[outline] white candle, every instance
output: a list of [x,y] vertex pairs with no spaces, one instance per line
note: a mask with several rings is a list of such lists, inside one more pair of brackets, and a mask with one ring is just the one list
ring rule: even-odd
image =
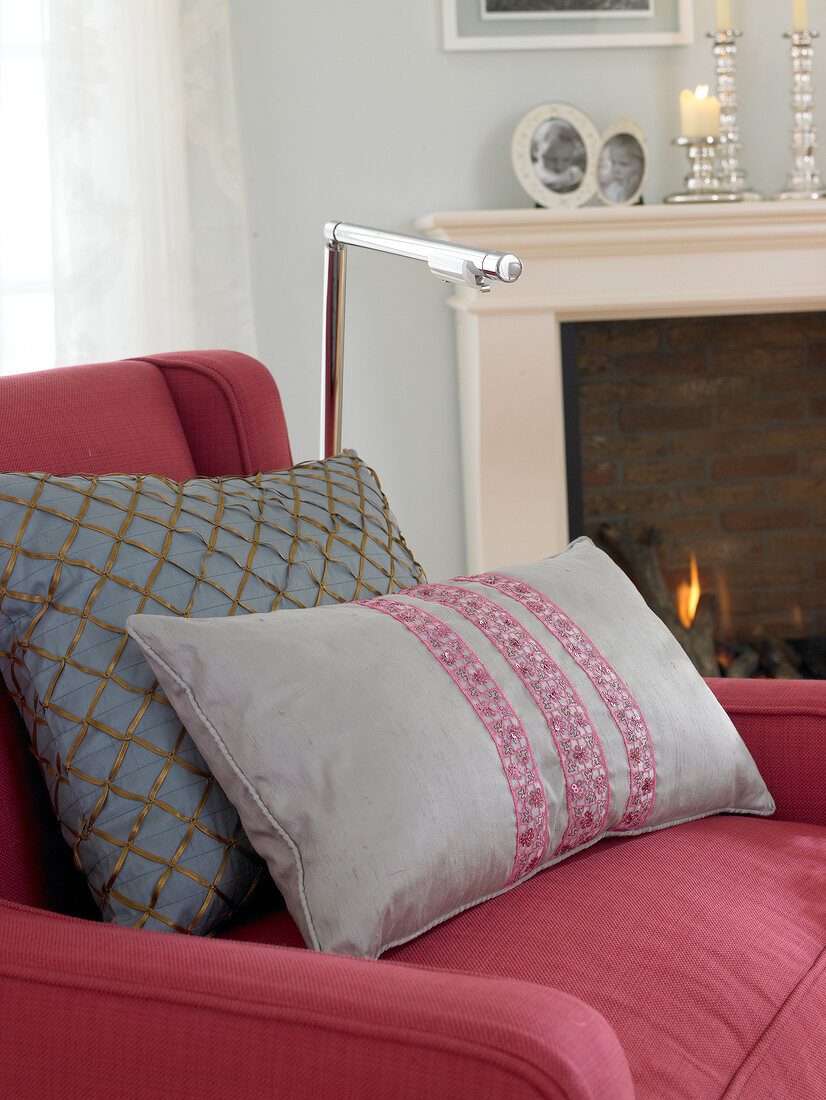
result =
[[716,0],[716,9],[717,29],[720,31],[732,29],[732,24],[731,5],[730,0]]
[[683,90],[680,94],[681,133],[683,137],[720,136],[720,106],[718,97],[708,96],[708,85],[699,85],[694,92]]
[[808,29],[807,0],[792,0],[793,13],[792,14],[792,27],[793,31],[804,31]]

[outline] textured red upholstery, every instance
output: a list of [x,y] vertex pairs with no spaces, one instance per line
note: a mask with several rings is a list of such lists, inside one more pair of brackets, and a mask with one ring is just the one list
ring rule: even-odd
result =
[[[463,913],[373,963],[304,951],[293,921],[264,890],[221,936],[205,940],[108,927],[51,911],[90,914],[91,904],[60,837],[21,726],[0,694],[0,1098],[82,1100],[104,1091],[122,1100],[155,1095],[181,1100],[231,1096],[372,1100],[550,1097],[569,1100],[810,1099],[826,1095],[826,773],[826,682],[712,681],[712,686],[742,733],[778,802],[777,820],[715,817],[640,836],[601,842],[498,897]],[[230,352],[190,352],[0,379],[0,467],[96,472],[243,473],[286,465],[291,460],[280,402],[272,377],[259,362]]]
[[385,1098],[389,1100],[515,1100],[542,1097],[594,1100],[633,1097],[626,1061],[612,1030],[598,1014],[569,995],[522,982],[438,973],[341,957],[105,927],[0,903],[0,969],[4,1022],[0,1032],[0,1095],[18,1100],[43,1100],[44,1096],[81,1100],[104,1093],[125,1100],[243,1097]]
[[[746,1058],[757,1059],[768,1029],[778,1029],[787,1013],[794,1012],[798,1042],[810,1042],[823,1033],[824,1017],[807,1009],[822,1000],[826,989],[823,956],[826,945],[826,896],[822,875],[826,862],[826,829],[736,817],[715,817],[635,838],[612,841],[535,878],[529,899],[506,895],[461,916],[461,931],[445,925],[393,953],[394,959],[493,975],[502,974],[550,985],[576,995],[599,1010],[614,1027],[628,1059],[638,1096],[652,1100],[722,1096]],[[796,1044],[782,1051],[784,1074],[771,1081],[775,1099],[819,1094],[800,1094]],[[808,995],[794,1003],[801,983],[812,983]]]
[[128,360],[3,377],[0,387],[0,470],[41,471],[53,473],[156,473],[181,481],[197,473],[189,445],[162,372],[150,363]]
[[168,387],[192,453],[196,470],[200,476],[218,476],[233,473],[247,475],[262,471],[283,469],[292,465],[291,451],[279,393],[265,367],[258,361],[240,353],[224,351],[151,354],[142,358],[159,368]]
[[708,682],[748,746],[777,804],[776,816],[782,819],[826,825],[826,682],[818,681],[716,679]]
[[[774,1066],[767,1095],[777,1099],[822,1095],[798,1090],[809,1070],[797,1066],[797,1050],[822,1044],[826,998],[826,830],[816,827],[722,815],[636,837],[603,842],[520,885],[518,889],[465,912],[385,956],[386,960],[488,976],[506,976],[565,991],[599,1010],[617,1033],[629,1062],[637,1096],[653,1100],[726,1096],[731,1081],[748,1079],[750,1090],[765,1086],[761,1064],[764,1057]],[[247,920],[225,934],[249,941],[300,945],[300,936],[285,912]],[[823,1054],[818,1052],[809,1080],[823,1083]]]

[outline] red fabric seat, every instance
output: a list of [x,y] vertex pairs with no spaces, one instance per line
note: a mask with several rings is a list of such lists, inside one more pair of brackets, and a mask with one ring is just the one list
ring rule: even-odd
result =
[[[826,935],[826,682],[711,682],[750,748],[778,804],[775,820],[719,816],[644,835],[603,842],[372,962],[307,952],[269,884],[220,936],[202,939],[105,926],[98,920],[57,828],[22,727],[5,693],[0,694],[0,919],[0,1097],[85,1099],[104,1088],[119,1098],[245,1096],[507,1100],[541,1096],[574,1100],[689,1097],[808,1098],[826,1095],[824,946]],[[271,375],[258,361],[231,352],[190,352],[0,379],[0,467],[77,472],[158,472],[175,478],[277,469],[292,463],[281,404]]]
[[[597,1009],[612,1026],[624,1048],[638,1097],[693,1099],[724,1096],[816,1096],[826,1067],[821,1049],[826,1001],[826,828],[721,815],[641,836],[610,840],[578,854],[507,893],[458,916],[384,956],[396,962],[479,975],[514,978],[566,992]],[[301,946],[300,935],[285,912],[251,917],[224,933],[232,939]],[[800,1049],[812,1050],[812,1057],[801,1065]]]

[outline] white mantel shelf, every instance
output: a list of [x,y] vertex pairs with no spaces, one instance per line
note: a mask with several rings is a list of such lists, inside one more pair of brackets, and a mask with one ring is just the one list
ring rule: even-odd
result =
[[449,302],[456,311],[469,568],[475,570],[535,559],[560,550],[568,540],[565,461],[559,324],[574,321],[826,310],[826,201],[768,202],[478,211],[434,214],[420,219],[418,229],[432,237],[513,253],[522,258],[524,271],[517,283],[480,294],[460,286]]

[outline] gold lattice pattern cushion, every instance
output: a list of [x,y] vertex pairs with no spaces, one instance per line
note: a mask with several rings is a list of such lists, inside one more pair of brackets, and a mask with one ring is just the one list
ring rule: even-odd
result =
[[258,881],[261,865],[250,846],[235,811],[209,771],[124,626],[129,615],[142,612],[176,616],[219,617],[340,602],[403,590],[425,579],[400,533],[375,474],[353,452],[250,478],[194,479],[180,484],[154,476],[59,477],[34,474],[0,474],[0,668],[24,718],[64,834],[106,920],[124,924],[205,934],[240,905]]

